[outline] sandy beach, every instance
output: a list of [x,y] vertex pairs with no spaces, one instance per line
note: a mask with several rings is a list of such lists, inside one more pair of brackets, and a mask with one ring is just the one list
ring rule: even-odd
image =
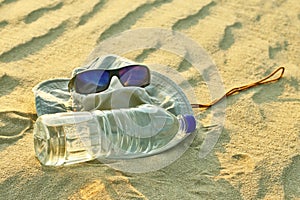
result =
[[[213,1],[207,0],[188,1],[178,0],[96,0],[85,1],[81,0],[0,0],[0,178],[0,199],[143,199],[156,200],[187,199],[234,199],[295,200],[300,199],[300,41],[300,0],[217,0]],[[61,167],[43,167],[35,157],[33,141],[33,124],[37,118],[34,97],[32,88],[42,81],[57,78],[70,78],[73,69],[83,65],[93,50],[100,44],[114,35],[127,31],[143,28],[161,28],[181,33],[203,47],[216,65],[225,90],[259,80],[279,67],[285,67],[285,74],[278,82],[259,86],[227,98],[224,127],[217,143],[205,158],[199,158],[199,149],[205,138],[205,127],[210,127],[209,110],[201,110],[199,122],[202,126],[198,127],[195,138],[185,153],[177,160],[163,169],[144,173],[130,173],[116,170],[104,164],[90,162]],[[120,55],[146,64],[153,63],[169,66],[183,76],[193,86],[196,96],[196,103],[207,103],[212,100],[203,80],[193,74],[192,67],[180,57],[158,49],[145,52],[141,50]]]

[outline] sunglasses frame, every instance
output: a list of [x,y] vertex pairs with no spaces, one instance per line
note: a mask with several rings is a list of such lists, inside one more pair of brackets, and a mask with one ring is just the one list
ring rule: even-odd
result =
[[[113,76],[117,76],[120,82],[124,87],[129,87],[133,85],[128,86],[124,85],[120,78],[119,70],[129,67],[132,67],[137,66],[144,67],[147,71],[147,83],[143,84],[145,85],[137,86],[138,87],[145,87],[149,85],[150,83],[150,79],[151,77],[149,68],[145,65],[135,64],[131,65],[128,65],[117,69],[111,69],[113,70],[107,69],[90,69],[82,71],[77,74],[70,80],[68,84],[68,88],[69,92],[71,91],[75,91],[77,92],[75,88],[76,87],[75,82],[76,77],[81,74],[88,72],[95,71],[103,71],[103,74],[105,71],[109,72],[109,81],[107,85],[104,90],[93,92],[95,93],[99,93],[105,91],[109,87],[111,80]],[[82,94],[90,94],[88,93],[79,93]]]

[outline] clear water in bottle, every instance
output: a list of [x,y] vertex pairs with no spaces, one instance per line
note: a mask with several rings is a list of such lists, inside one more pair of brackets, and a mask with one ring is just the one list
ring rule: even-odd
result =
[[192,132],[196,127],[195,119],[189,115],[176,117],[171,113],[159,107],[151,105],[143,105],[136,108],[87,112],[71,112],[46,115],[39,117],[36,123],[34,131],[34,143],[36,155],[42,164],[47,165],[62,165],[82,162],[98,158],[104,158],[123,159],[141,157],[149,155],[170,142],[178,134],[184,134]]

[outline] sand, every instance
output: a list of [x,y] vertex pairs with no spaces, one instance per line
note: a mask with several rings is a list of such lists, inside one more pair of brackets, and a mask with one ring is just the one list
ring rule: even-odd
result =
[[[194,1],[172,0],[131,0],[129,4],[121,0],[93,0],[89,1],[71,0],[47,0],[43,1],[29,0],[0,0],[0,167],[0,199],[236,199],[300,199],[300,84],[300,38],[300,5],[298,0],[252,0],[246,1],[238,0]],[[224,128],[218,141],[211,152],[204,158],[199,158],[199,148],[202,144],[206,126],[210,126],[207,111],[203,111],[200,123],[204,126],[199,128],[192,144],[180,158],[170,165],[157,171],[138,174],[117,171],[103,164],[84,163],[71,166],[54,168],[42,166],[35,157],[33,146],[33,124],[36,119],[36,113],[32,88],[41,81],[54,78],[70,77],[71,70],[82,65],[95,47],[106,39],[123,31],[146,27],[163,28],[180,32],[193,40],[204,48],[216,64],[226,90],[258,80],[280,66],[284,66],[286,70],[283,78],[276,83],[260,86],[238,94],[227,99],[226,114]],[[141,55],[140,51],[121,56],[146,63],[155,63],[164,64],[172,67],[184,75],[195,88],[198,103],[206,103],[210,101],[210,96],[201,79],[193,77],[187,67],[188,64],[172,54],[157,50]]]

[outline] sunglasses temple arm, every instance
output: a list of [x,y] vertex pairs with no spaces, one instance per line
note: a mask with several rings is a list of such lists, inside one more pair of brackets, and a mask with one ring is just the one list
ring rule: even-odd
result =
[[75,76],[69,81],[68,86],[68,91],[71,92],[71,88],[72,89],[74,85],[74,81],[76,76]]

